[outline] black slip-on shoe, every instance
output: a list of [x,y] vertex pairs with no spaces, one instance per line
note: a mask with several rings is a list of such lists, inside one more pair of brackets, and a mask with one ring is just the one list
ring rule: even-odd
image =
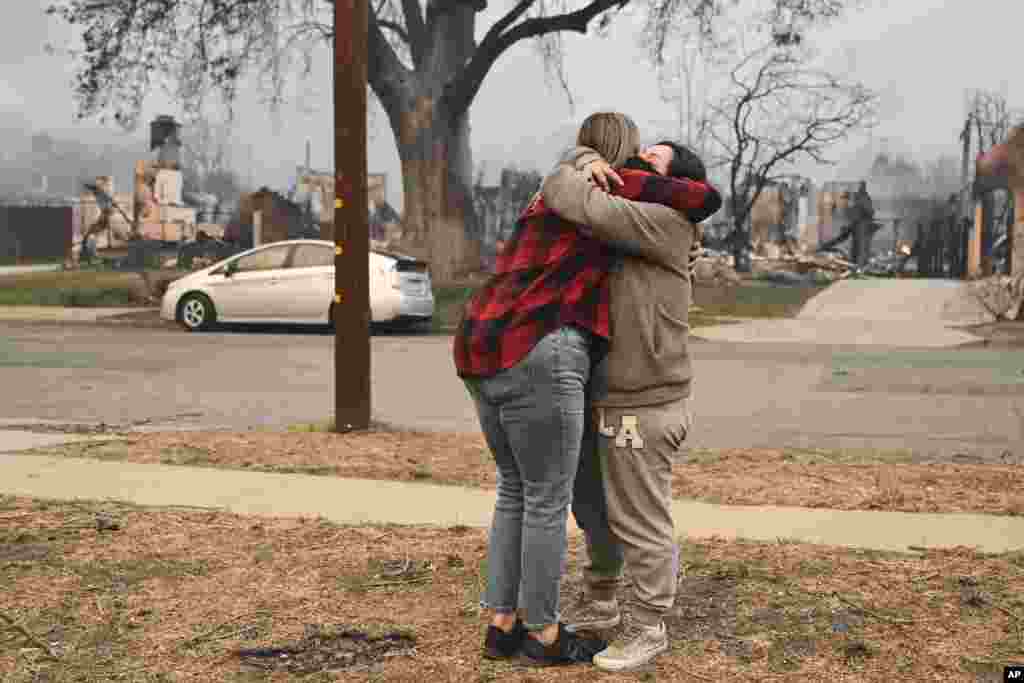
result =
[[522,622],[518,618],[511,631],[506,632],[493,625],[488,626],[483,649],[483,656],[488,659],[506,659],[511,658],[519,654],[522,644],[526,637],[526,630]]
[[568,631],[563,623],[559,623],[558,635],[555,641],[548,646],[531,637],[525,636],[522,641],[520,662],[528,666],[542,667],[585,663],[592,663],[593,657],[607,647],[607,641],[597,638],[584,636]]

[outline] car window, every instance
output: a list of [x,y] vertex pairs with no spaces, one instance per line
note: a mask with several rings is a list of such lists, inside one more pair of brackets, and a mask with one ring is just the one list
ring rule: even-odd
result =
[[334,266],[334,250],[330,247],[319,245],[304,244],[306,245],[297,245],[292,257],[291,268],[298,268],[311,267]]
[[240,272],[262,271],[283,268],[288,252],[291,247],[290,245],[269,248],[241,257],[235,262],[236,270]]

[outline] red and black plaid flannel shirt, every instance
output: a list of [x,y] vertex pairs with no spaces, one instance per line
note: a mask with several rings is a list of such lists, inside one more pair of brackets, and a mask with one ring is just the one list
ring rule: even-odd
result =
[[[544,336],[565,325],[576,325],[606,342],[610,336],[608,274],[616,259],[616,252],[606,244],[586,235],[586,228],[563,219],[548,209],[539,194],[520,216],[513,236],[498,256],[495,273],[467,302],[454,341],[455,364],[460,377],[490,377],[516,364],[525,357]],[[694,222],[702,221],[714,212],[706,206],[709,196],[718,192],[705,183],[668,177],[625,168],[618,173],[625,183],[613,193],[631,200],[662,204],[683,212]]]

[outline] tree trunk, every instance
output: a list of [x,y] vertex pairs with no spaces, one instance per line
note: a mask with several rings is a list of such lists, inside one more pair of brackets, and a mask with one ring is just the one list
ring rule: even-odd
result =
[[468,116],[462,116],[452,126],[443,111],[436,111],[432,99],[422,96],[408,111],[398,112],[399,129],[396,136],[401,163],[404,196],[403,235],[397,247],[412,255],[430,262],[432,277],[438,281],[448,281],[481,271],[483,265],[475,211],[472,200],[472,161],[469,143]]
[[749,273],[753,270],[750,255],[750,237],[745,226],[746,220],[737,220],[734,224],[732,239],[732,248],[734,260],[734,268],[737,273]]

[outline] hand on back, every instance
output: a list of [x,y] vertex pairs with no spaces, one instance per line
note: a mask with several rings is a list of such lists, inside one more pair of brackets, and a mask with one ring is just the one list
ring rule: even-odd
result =
[[611,182],[620,187],[625,183],[618,174],[606,160],[599,159],[585,166],[585,171],[588,175],[588,181],[595,183],[606,192],[611,192]]

